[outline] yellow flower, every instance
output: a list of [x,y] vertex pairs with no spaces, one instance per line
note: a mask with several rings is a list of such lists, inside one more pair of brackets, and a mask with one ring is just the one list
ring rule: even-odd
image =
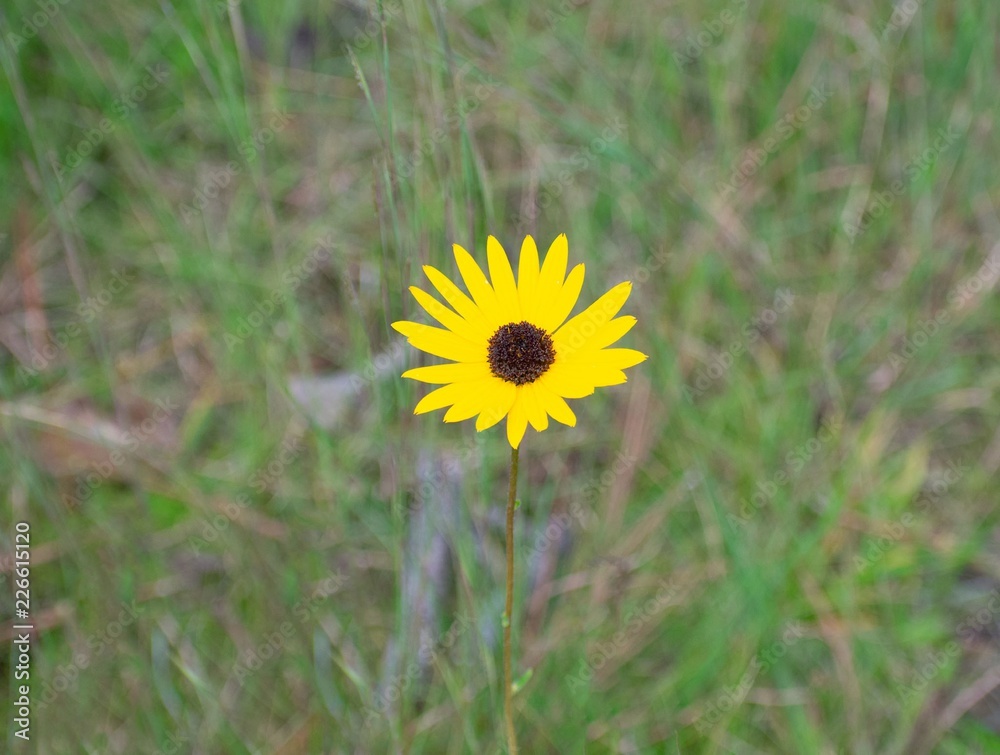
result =
[[516,280],[504,249],[496,238],[489,236],[486,248],[491,282],[465,248],[453,246],[458,268],[471,298],[436,268],[424,265],[424,272],[451,309],[416,286],[409,289],[425,311],[445,328],[406,321],[394,322],[391,327],[404,335],[413,347],[453,362],[407,370],[402,377],[444,386],[427,394],[415,407],[415,415],[450,406],[443,421],[456,422],[477,416],[476,429],[480,432],[507,417],[507,437],[513,449],[519,446],[529,422],[539,433],[548,427],[548,417],[573,427],[577,419],[565,400],[591,395],[596,387],[626,383],[624,369],[644,361],[648,356],[632,349],[608,348],[632,328],[636,321],[632,316],[615,317],[631,293],[631,282],[616,285],[583,312],[566,321],[578,300],[584,278],[584,264],[577,264],[567,276],[568,240],[564,233],[552,243],[541,266],[535,241],[530,235],[523,239]]

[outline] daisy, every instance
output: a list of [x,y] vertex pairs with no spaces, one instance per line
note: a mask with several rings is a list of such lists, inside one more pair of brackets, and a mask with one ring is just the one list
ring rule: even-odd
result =
[[565,399],[578,399],[592,394],[596,388],[626,383],[625,369],[646,360],[646,354],[628,348],[609,348],[632,328],[637,320],[631,316],[615,317],[631,293],[631,282],[619,283],[578,315],[568,319],[578,300],[584,280],[584,264],[577,264],[567,275],[568,241],[564,233],[553,241],[541,266],[535,240],[528,235],[522,243],[516,282],[508,257],[498,240],[491,235],[486,243],[490,281],[468,251],[456,244],[453,253],[468,295],[439,270],[426,264],[422,270],[448,306],[418,287],[410,286],[410,292],[441,328],[408,321],[392,322],[392,327],[405,336],[413,347],[452,362],[407,370],[402,377],[439,385],[415,406],[415,415],[447,407],[444,422],[456,422],[476,417],[476,430],[482,431],[507,418],[507,438],[512,448],[517,450],[529,423],[539,433],[548,427],[548,418],[573,427],[577,419]]

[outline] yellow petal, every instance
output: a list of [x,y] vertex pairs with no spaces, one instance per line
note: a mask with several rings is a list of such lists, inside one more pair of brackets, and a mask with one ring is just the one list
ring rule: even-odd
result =
[[531,425],[536,431],[541,432],[548,428],[548,416],[540,401],[534,384],[529,384],[522,387],[523,402],[527,417]]
[[575,415],[564,399],[552,391],[541,381],[536,381],[533,385],[545,411],[557,421],[565,425],[572,427],[576,426],[576,419]]
[[435,268],[426,264],[423,269],[428,278],[437,290],[454,310],[466,320],[471,323],[480,325],[485,329],[489,327],[483,314],[472,300],[463,292],[446,276]]
[[589,374],[589,378],[593,383],[595,387],[604,387],[627,383],[627,376],[623,371],[616,369],[602,367],[593,369]]
[[546,386],[565,398],[580,398],[593,394],[595,388],[622,384],[627,382],[627,377],[623,371],[605,366],[589,366],[585,369],[579,369],[575,366],[563,366],[562,370],[551,369],[540,380],[547,378]]
[[[631,366],[646,359],[645,355],[630,349],[613,349],[580,354],[567,360],[558,361],[543,377],[555,374],[555,380],[560,381],[571,390],[582,390],[587,384],[593,388],[620,384],[627,382],[627,377],[622,370],[623,366]],[[579,397],[559,391],[564,396],[572,398]]]
[[509,412],[517,395],[517,387],[512,383],[497,379],[497,384],[490,389],[488,395],[483,398],[483,408],[476,422],[476,430],[481,431],[493,426],[503,419]]
[[484,379],[491,376],[489,365],[484,362],[461,362],[428,366],[410,369],[403,373],[401,377],[433,384],[445,384]]
[[649,358],[644,354],[636,350],[624,348],[614,348],[589,351],[578,352],[569,357],[564,359],[564,364],[584,371],[602,368],[620,370],[639,364]]
[[513,394],[508,392],[505,386],[515,386],[491,375],[486,379],[475,383],[472,390],[455,403],[444,416],[444,422],[458,422],[478,415],[502,397],[510,395],[511,404],[513,400]]
[[476,390],[474,387],[476,383],[464,382],[466,383],[455,383],[443,386],[432,391],[419,401],[414,410],[414,414],[421,414],[451,405]]
[[555,294],[563,284],[565,279],[568,256],[568,241],[565,234],[560,234],[551,244],[541,268],[536,295],[537,299],[535,315],[540,314],[541,310],[539,304]]
[[612,288],[589,307],[579,314],[569,320],[559,328],[553,336],[555,342],[567,344],[584,343],[612,320],[624,304],[630,294],[632,283],[626,281]]
[[481,403],[478,396],[467,396],[450,407],[444,416],[443,421],[447,423],[452,423],[467,420],[477,415],[481,408]]
[[461,362],[483,362],[487,360],[487,343],[475,344],[447,330],[407,321],[392,322],[393,328],[408,338],[408,342],[415,347],[430,354],[454,361]]
[[575,266],[558,292],[548,300],[547,304],[537,308],[537,319],[535,323],[544,330],[551,333],[559,327],[566,319],[577,303],[584,280],[585,267],[582,263]]
[[453,250],[460,273],[471,296],[489,324],[495,329],[509,321],[504,320],[495,293],[478,264],[466,250],[455,243]]
[[614,348],[610,349],[602,349],[598,354],[604,359],[606,364],[617,369],[625,369],[645,361],[648,359],[648,355],[633,349],[623,348]]
[[486,332],[483,326],[473,324],[461,317],[429,294],[415,286],[410,286],[409,290],[424,310],[447,329],[464,338],[473,342],[486,341],[490,334]]
[[491,283],[496,295],[497,301],[501,312],[508,322],[518,322],[522,320],[517,288],[511,266],[506,253],[499,241],[492,234],[487,241],[487,252]]
[[518,277],[518,291],[522,315],[526,321],[532,322],[535,309],[535,297],[539,276],[539,261],[537,247],[533,238],[528,234],[522,243],[519,260]]
[[589,376],[580,371],[557,362],[543,375],[536,382],[557,395],[566,398],[581,398],[593,394],[595,386]]
[[596,329],[592,335],[585,337],[582,332],[578,330],[561,332],[553,338],[557,351],[561,356],[570,357],[577,352],[590,351],[601,349],[617,341],[627,333],[636,323],[636,318],[632,316],[624,316],[613,319],[605,325]]
[[523,387],[519,387],[515,399],[507,416],[507,425],[506,427],[508,440],[513,449],[517,449],[525,433],[527,426],[527,416],[523,404]]

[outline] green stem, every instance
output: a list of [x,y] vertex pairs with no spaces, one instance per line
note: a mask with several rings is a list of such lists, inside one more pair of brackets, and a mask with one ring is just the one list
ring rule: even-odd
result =
[[514,569],[514,517],[518,468],[518,449],[512,448],[510,471],[509,493],[506,514],[506,604],[504,618],[504,670],[505,682],[504,695],[507,739],[509,755],[517,755],[518,750],[513,715],[512,692],[511,632],[513,599]]

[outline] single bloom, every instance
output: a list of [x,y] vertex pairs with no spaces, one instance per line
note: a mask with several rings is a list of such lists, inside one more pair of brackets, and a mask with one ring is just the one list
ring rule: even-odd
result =
[[455,422],[477,417],[476,428],[480,432],[507,417],[507,436],[512,448],[518,448],[529,423],[539,433],[548,427],[548,417],[573,427],[577,419],[565,400],[590,396],[595,388],[626,383],[625,369],[646,360],[646,354],[627,348],[609,348],[633,327],[637,319],[631,316],[615,317],[631,293],[631,281],[616,285],[583,312],[567,320],[578,300],[584,279],[584,264],[577,264],[567,275],[568,241],[564,233],[553,241],[541,266],[535,241],[528,235],[521,244],[517,280],[500,241],[490,235],[486,246],[490,281],[468,251],[454,244],[454,256],[468,295],[438,269],[425,264],[423,271],[448,306],[415,285],[409,289],[418,302],[443,328],[403,320],[391,324],[413,347],[452,362],[410,369],[402,377],[444,386],[431,391],[415,406],[415,415],[450,406],[443,421]]

